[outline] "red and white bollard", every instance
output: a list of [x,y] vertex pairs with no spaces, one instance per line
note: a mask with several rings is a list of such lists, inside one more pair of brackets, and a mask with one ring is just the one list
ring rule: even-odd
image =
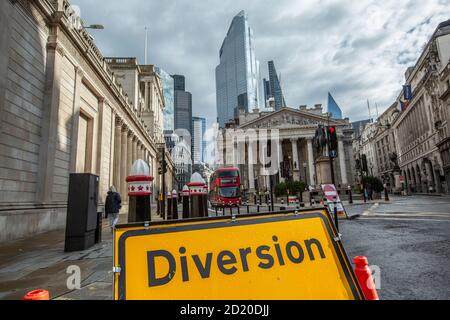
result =
[[178,194],[176,190],[174,189],[172,192],[172,219],[174,220],[178,220]]
[[152,184],[154,177],[150,175],[150,167],[144,160],[136,160],[131,169],[131,175],[126,178],[128,185],[129,208],[128,211],[128,222],[130,223],[151,221],[151,206]]
[[191,181],[188,185],[190,193],[190,217],[204,217],[208,216],[207,209],[205,212],[204,197],[208,194],[205,188],[206,184],[200,174],[196,172],[191,177]]
[[189,188],[186,184],[183,188],[182,194],[183,210],[183,219],[187,219],[190,217],[189,210],[189,201],[190,193]]

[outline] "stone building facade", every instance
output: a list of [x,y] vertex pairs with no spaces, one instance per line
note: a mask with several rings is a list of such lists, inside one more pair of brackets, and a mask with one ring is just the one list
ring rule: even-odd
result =
[[440,99],[443,104],[444,118],[441,127],[441,136],[440,134],[441,139],[438,146],[441,156],[446,186],[447,190],[450,190],[450,134],[448,126],[450,123],[450,61],[448,61],[446,66],[442,70],[439,75],[440,79],[440,90],[441,94]]
[[[367,155],[368,161],[373,162],[373,166],[378,169],[372,173],[391,185],[394,185],[393,177],[397,180],[393,171],[394,162],[390,161],[389,154],[395,152],[400,170],[397,174],[403,176],[405,182],[404,187],[411,193],[426,193],[430,192],[445,193],[450,192],[450,117],[449,112],[450,80],[450,20],[439,24],[415,65],[408,68],[405,74],[405,84],[411,86],[412,92],[412,100],[407,103],[406,107],[402,108],[402,104],[405,100],[402,91],[397,98],[394,104],[373,124],[366,125],[361,137],[353,142],[360,147],[359,152]],[[394,183],[398,187],[399,181]]]
[[[269,162],[262,158],[276,151],[268,151],[273,140],[279,146],[276,157],[272,158],[274,170],[275,184],[286,181],[281,169],[282,165],[291,168],[291,174],[290,178],[294,181],[302,181],[315,188],[320,188],[321,181],[319,181],[317,167],[315,162],[316,152],[313,143],[316,130],[319,126],[333,125],[337,127],[339,156],[334,162],[335,169],[336,185],[340,185],[346,188],[354,176],[352,163],[353,159],[352,138],[353,131],[348,120],[330,120],[322,113],[321,106],[317,105],[314,109],[308,109],[303,105],[299,109],[283,108],[274,112],[257,112],[249,113],[241,111],[237,120],[229,123],[219,132],[224,139],[217,147],[224,165],[232,165],[239,168],[241,173],[243,188],[251,192],[268,190],[270,186],[270,178],[264,166]],[[272,134],[275,130],[279,133],[278,138]],[[266,138],[262,132],[269,132]]]
[[441,153],[439,147],[439,143],[448,137],[449,131],[446,114],[448,112],[440,93],[441,87],[439,73],[448,63],[450,56],[450,20],[440,24],[429,41],[414,67],[408,68],[405,76],[407,84],[412,86],[413,98],[406,110],[402,112],[393,126],[396,135],[400,168],[406,179],[406,184],[411,192],[449,192],[445,177]]
[[164,141],[151,132],[124,89],[99,51],[66,0],[16,1],[0,1],[0,114],[0,242],[64,227],[67,201],[69,174],[73,172],[87,172],[96,174],[100,177],[99,190],[102,203],[110,185],[116,185],[126,200],[125,179],[134,160],[140,157],[153,165],[153,173],[157,172],[157,141]]

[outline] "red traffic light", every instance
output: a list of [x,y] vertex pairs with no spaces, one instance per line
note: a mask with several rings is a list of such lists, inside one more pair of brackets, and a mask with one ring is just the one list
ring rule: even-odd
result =
[[334,127],[329,127],[329,130],[330,134],[334,134],[336,132],[336,128]]

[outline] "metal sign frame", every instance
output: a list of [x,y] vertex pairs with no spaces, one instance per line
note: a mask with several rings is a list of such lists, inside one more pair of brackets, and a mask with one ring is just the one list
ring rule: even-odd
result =
[[[126,240],[131,237],[198,230],[202,230],[220,228],[230,228],[248,225],[269,223],[300,220],[312,218],[320,218],[326,227],[326,232],[332,241],[334,249],[353,295],[356,300],[364,300],[365,298],[348,257],[341,241],[340,235],[337,231],[330,214],[326,208],[319,209],[293,210],[280,211],[271,213],[257,214],[246,214],[221,217],[188,219],[182,220],[140,223],[116,225],[113,237],[113,296],[115,300],[126,300],[126,263],[125,259],[126,253]],[[130,229],[122,234],[118,240],[118,246],[116,249],[116,230]]]

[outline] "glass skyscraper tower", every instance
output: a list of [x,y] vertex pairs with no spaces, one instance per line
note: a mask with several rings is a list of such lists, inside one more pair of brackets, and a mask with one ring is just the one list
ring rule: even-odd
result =
[[220,62],[216,69],[216,103],[219,126],[223,128],[227,121],[234,119],[239,109],[244,110],[247,112],[257,108],[262,108],[264,104],[262,96],[259,61],[256,61],[253,40],[253,32],[248,23],[246,12],[242,11],[234,17],[220,50]]
[[338,105],[331,94],[332,93],[328,93],[328,107],[327,112],[331,114],[331,118],[334,119],[342,119],[343,117],[341,108]]
[[273,61],[269,61],[268,63],[269,77],[270,92],[275,101],[275,111],[279,110],[282,108],[286,107],[286,105],[284,97],[282,91],[280,82],[276,71],[275,66]]
[[169,73],[158,67],[156,67],[156,72],[160,77],[162,81],[163,92],[165,103],[165,107],[163,116],[164,118],[164,131],[174,131],[174,80]]

